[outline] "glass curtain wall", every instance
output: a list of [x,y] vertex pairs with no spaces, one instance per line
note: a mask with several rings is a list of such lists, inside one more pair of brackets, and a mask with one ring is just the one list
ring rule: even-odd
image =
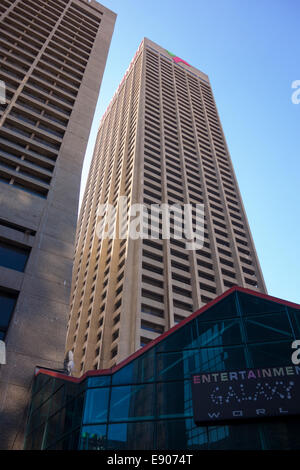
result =
[[275,418],[270,421],[236,423],[225,425],[197,426],[193,419],[191,387],[191,375],[195,373],[291,365],[291,342],[300,337],[300,311],[284,305],[241,292],[234,292],[166,337],[126,365],[111,374],[88,377],[79,383],[52,377],[41,373],[36,377],[27,429],[25,449],[84,449],[91,450],[114,449],[191,449],[300,449],[299,418]]

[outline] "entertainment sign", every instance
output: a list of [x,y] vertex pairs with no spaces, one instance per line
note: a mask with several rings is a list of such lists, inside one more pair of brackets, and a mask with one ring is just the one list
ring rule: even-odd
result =
[[277,416],[295,415],[300,414],[300,366],[277,367],[220,372],[203,373],[192,376],[192,391],[194,418],[196,424],[258,418]]

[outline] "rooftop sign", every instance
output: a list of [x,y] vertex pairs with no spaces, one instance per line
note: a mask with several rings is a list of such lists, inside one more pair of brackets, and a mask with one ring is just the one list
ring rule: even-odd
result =
[[191,65],[184,60],[180,58],[174,54],[167,50],[166,51],[172,58],[175,63],[177,63],[181,62],[185,64],[190,67]]

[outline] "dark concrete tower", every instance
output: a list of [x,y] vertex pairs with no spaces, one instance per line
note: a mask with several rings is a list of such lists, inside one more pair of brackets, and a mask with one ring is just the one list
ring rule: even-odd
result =
[[0,367],[0,448],[22,448],[22,430],[34,367],[39,364],[52,368],[61,368],[64,356],[74,243],[82,165],[114,26],[116,15],[94,0],[2,0],[0,6],[0,78],[6,84],[6,103],[1,105],[0,114],[0,339],[5,342],[7,351],[7,364]]

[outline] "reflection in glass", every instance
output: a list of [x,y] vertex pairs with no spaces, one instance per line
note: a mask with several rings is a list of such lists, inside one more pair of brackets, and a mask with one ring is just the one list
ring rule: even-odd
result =
[[80,441],[79,448],[82,450],[105,450],[107,445],[106,438],[106,425],[93,425],[91,426],[83,426],[82,431],[80,437]]
[[109,421],[127,421],[140,419],[141,420],[154,418],[154,397],[155,387],[151,384],[145,385],[112,387],[110,406],[110,410]]
[[135,422],[114,424],[110,424],[108,428],[108,449],[149,450],[154,448],[154,423],[150,421],[146,422]]
[[284,311],[280,313],[276,313],[264,315],[253,316],[244,319],[247,336],[249,342],[268,341],[292,338],[292,332],[288,317]]
[[107,415],[109,392],[109,388],[101,388],[99,389],[91,389],[87,391],[85,407],[83,422],[85,423],[95,423],[99,422],[99,423],[107,421]]

